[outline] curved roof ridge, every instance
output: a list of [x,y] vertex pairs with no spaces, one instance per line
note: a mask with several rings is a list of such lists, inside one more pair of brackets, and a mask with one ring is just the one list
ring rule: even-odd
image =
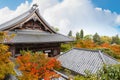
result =
[[99,49],[99,54],[104,64],[106,64],[106,62],[104,58],[103,54]]
[[18,15],[17,15],[14,17],[0,24],[0,31],[4,31],[10,28],[12,28],[12,27],[21,23],[24,21],[26,21],[28,19],[35,13],[38,17],[41,23],[48,28],[51,32],[56,33],[56,32],[48,23],[41,15],[39,12],[39,8],[38,8],[37,4],[33,4],[33,6],[29,9],[22,13]]
[[117,59],[103,52],[102,51],[103,55],[104,55],[117,61],[119,61]]
[[29,12],[29,13],[33,13],[32,12],[37,10],[38,9],[36,5],[37,4],[33,4],[33,6],[32,7],[21,14],[20,14],[17,16],[11,19],[6,22],[1,23],[0,26],[6,23],[10,22],[10,21],[19,17],[22,15],[23,15]]
[[100,51],[98,50],[96,50],[84,48],[72,48],[74,49],[87,51],[98,52]]
[[[22,16],[26,16],[22,18],[18,21],[18,22],[22,20],[26,19],[26,17],[28,17],[37,10],[35,9],[30,9],[21,14],[5,22],[0,25],[0,30],[3,30],[7,28],[11,27],[11,25],[15,24],[14,25],[18,23],[16,22],[14,22],[14,21]],[[15,23],[10,23],[12,21]],[[7,22],[7,26],[6,24]],[[9,22],[9,26],[8,24]]]

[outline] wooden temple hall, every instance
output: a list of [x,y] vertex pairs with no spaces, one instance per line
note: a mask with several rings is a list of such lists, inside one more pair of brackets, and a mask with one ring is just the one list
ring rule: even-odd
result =
[[21,50],[30,50],[34,52],[37,51],[41,51],[45,53],[48,53],[48,56],[51,57],[55,56],[59,54],[60,54],[60,47],[61,43],[70,42],[74,40],[68,37],[58,33],[55,31],[54,30],[43,18],[39,13],[39,11],[36,5],[32,5],[34,6],[29,10],[20,15],[15,18],[0,25],[0,31],[7,31],[9,35],[10,34],[15,34],[15,36],[12,40],[8,42],[4,42],[4,43],[9,45],[10,47],[10,51],[11,51],[13,56],[15,56],[19,55]]

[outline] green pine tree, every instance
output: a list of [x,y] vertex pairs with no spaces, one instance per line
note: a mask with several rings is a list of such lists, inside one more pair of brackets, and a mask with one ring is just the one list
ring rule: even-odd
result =
[[84,35],[83,29],[81,29],[80,34],[80,39],[83,39]]
[[98,33],[95,33],[93,36],[93,41],[98,44],[101,44],[100,35],[99,37]]
[[118,35],[114,36],[113,35],[111,43],[114,44],[115,43],[116,44],[120,44],[120,40]]
[[70,30],[68,34],[68,36],[70,36],[71,38],[72,34],[72,31]]
[[80,39],[79,35],[80,36],[79,32],[77,32],[76,35],[76,40],[79,40]]

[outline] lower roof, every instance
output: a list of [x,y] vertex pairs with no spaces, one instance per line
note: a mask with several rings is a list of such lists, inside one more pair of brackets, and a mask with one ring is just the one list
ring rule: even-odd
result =
[[104,64],[108,64],[106,65],[111,64],[116,64],[120,63],[113,58],[99,51],[92,50],[82,49],[74,48],[69,51],[59,56],[58,59],[61,63],[62,67],[66,68],[70,70],[80,74],[85,75],[85,71],[87,70],[91,72],[91,73],[95,73],[104,66],[102,65]]
[[44,32],[43,31],[31,30],[22,30],[24,31],[20,30],[22,31],[10,31],[9,34],[15,34],[15,36],[11,41],[7,42],[4,42],[9,44],[12,43],[17,43],[15,44],[20,43],[47,43],[62,42],[69,42],[73,41],[73,39],[63,35],[56,33],[57,34]]

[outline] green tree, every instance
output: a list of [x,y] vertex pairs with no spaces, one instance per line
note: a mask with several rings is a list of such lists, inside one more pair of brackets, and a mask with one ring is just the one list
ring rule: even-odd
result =
[[95,33],[93,36],[93,41],[98,44],[101,44],[100,35],[99,37],[98,33]]
[[59,30],[60,29],[56,27],[52,27],[57,33]]
[[65,52],[71,49],[72,48],[71,44],[73,43],[69,43],[65,44],[61,44],[61,52]]
[[107,36],[101,36],[100,38],[102,43],[111,43],[111,38]]
[[80,34],[80,39],[83,39],[84,35],[83,29],[81,29]]
[[114,44],[114,43],[119,44],[120,44],[119,36],[117,35],[115,36],[113,36],[112,39],[111,43]]
[[79,40],[80,39],[79,35],[80,36],[79,32],[77,32],[76,35],[76,40]]
[[104,68],[100,70],[98,75],[101,75],[97,77],[101,80],[120,80],[120,64],[116,64],[118,65],[106,65],[103,67]]
[[74,80],[120,80],[120,64],[116,64],[118,65],[104,65],[102,69],[100,70],[95,74],[86,74],[86,76],[79,76],[79,75],[74,78]]
[[92,40],[92,37],[94,36],[90,35],[85,35],[84,38],[84,40]]
[[72,31],[70,30],[68,34],[69,37],[72,37]]

